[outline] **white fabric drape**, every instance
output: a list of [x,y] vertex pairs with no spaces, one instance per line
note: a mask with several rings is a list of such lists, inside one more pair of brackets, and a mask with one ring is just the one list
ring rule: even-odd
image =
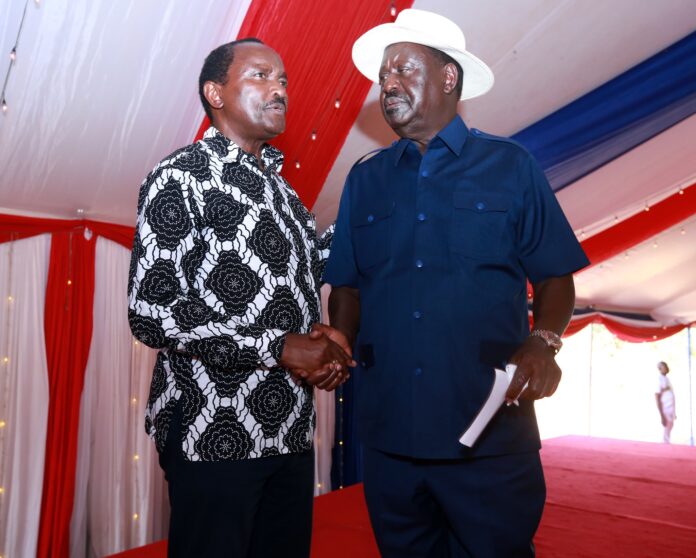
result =
[[0,370],[0,474],[0,555],[10,557],[35,557],[41,506],[49,394],[44,335],[44,306],[51,235],[42,235],[23,240],[0,244]]
[[71,558],[90,558],[104,556],[166,537],[167,509],[163,476],[158,464],[154,445],[144,432],[143,421],[155,352],[133,341],[128,325],[126,292],[130,251],[110,241],[99,237],[97,242],[95,272],[94,328],[82,399],[75,502],[71,527]]
[[[315,497],[331,491],[331,477],[332,451],[334,443],[335,405],[335,392],[328,392],[316,389],[315,394],[316,414],[315,443]],[[328,324],[328,298],[331,288],[327,285],[323,285],[321,291],[323,322]]]

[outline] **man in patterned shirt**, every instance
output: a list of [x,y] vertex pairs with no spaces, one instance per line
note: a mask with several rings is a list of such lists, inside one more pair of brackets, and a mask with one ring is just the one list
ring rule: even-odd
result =
[[169,556],[203,557],[238,556],[308,556],[311,535],[314,411],[312,385],[332,390],[346,378],[346,367],[354,365],[345,336],[320,323],[319,281],[331,238],[317,239],[314,219],[279,172],[283,158],[279,151],[266,143],[285,129],[287,78],[279,54],[254,38],[219,46],[208,55],[199,78],[200,99],[212,123],[202,140],[176,151],[157,165],[141,186],[129,284],[129,322],[135,338],[159,350],[147,406],[146,429],[155,441],[168,482],[171,508]]

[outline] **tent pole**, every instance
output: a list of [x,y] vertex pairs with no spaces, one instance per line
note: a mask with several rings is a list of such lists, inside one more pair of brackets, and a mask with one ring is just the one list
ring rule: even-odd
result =
[[692,353],[691,334],[692,328],[690,324],[687,329],[687,338],[688,360],[689,382],[689,398],[690,420],[690,445],[694,447],[694,425],[693,404],[692,371]]
[[593,352],[594,336],[595,324],[591,322],[590,327],[590,358],[589,363],[588,386],[588,421],[587,428],[588,436],[592,436],[592,380],[593,358]]

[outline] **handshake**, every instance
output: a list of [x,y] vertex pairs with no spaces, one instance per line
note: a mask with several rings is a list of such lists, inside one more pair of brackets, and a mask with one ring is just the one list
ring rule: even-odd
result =
[[349,376],[348,367],[353,367],[357,364],[352,358],[352,349],[345,335],[340,331],[325,324],[314,323],[309,334],[288,333],[280,360],[280,364],[289,371],[297,383],[303,382],[321,389],[331,391],[345,382]]

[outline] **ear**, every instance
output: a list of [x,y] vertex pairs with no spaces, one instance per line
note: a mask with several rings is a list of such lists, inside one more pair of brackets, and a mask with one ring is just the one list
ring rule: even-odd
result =
[[219,85],[212,81],[206,81],[203,87],[203,92],[206,99],[211,106],[216,109],[219,109],[223,107],[224,103],[220,94]]
[[456,89],[458,78],[458,70],[455,64],[449,63],[443,67],[443,91],[448,95],[453,93]]

